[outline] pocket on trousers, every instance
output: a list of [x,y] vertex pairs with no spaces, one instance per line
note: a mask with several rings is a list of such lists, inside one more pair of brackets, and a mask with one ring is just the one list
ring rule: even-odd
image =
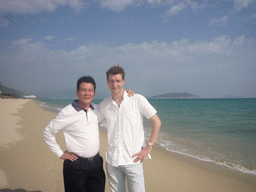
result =
[[64,169],[67,170],[76,169],[80,169],[81,167],[81,162],[78,160],[74,161],[66,160],[64,162]]
[[100,156],[98,156],[96,160],[95,158],[95,162],[94,160],[91,165],[92,165],[92,168],[93,166],[96,171],[103,169],[103,158]]

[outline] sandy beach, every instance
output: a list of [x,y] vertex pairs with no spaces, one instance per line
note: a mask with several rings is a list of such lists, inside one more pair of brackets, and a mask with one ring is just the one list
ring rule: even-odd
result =
[[[45,110],[32,100],[18,99],[0,99],[0,116],[1,120],[0,131],[0,154],[1,158],[0,163],[0,192],[13,191],[22,192],[26,191],[59,192],[64,192],[62,173],[62,165],[63,161],[50,152],[43,139],[42,132],[45,127],[56,115],[56,113]],[[192,192],[256,192],[256,177],[248,174],[242,174],[224,167],[202,162],[175,154],[170,153],[160,149],[156,146],[152,151],[152,159],[143,161],[146,187],[146,192],[167,192],[171,191]],[[100,153],[105,159],[105,152],[107,148],[107,138],[106,133],[100,131],[101,146]],[[57,139],[63,150],[65,150],[64,140],[60,132]],[[110,191],[109,187],[107,182],[106,187],[106,192]]]

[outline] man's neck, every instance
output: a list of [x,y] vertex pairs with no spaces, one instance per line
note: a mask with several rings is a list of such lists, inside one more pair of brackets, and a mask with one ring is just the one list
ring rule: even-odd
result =
[[79,107],[84,109],[87,110],[90,108],[91,104],[86,104],[88,105],[82,104],[82,103],[78,101],[77,103],[79,106]]
[[112,98],[117,105],[119,106],[121,103],[123,99],[124,91],[124,89],[120,94],[116,95],[113,95],[112,93]]

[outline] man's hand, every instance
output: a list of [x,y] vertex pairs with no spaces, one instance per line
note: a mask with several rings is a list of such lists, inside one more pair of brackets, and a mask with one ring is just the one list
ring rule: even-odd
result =
[[148,155],[151,151],[152,150],[152,146],[147,145],[145,148],[144,148],[139,152],[133,155],[132,158],[137,156],[137,158],[135,158],[133,162],[135,163],[139,161],[143,162],[144,160]]
[[124,90],[128,93],[128,97],[135,96],[133,95],[137,93],[134,92],[130,89],[129,89]]
[[72,152],[65,151],[61,157],[59,158],[65,160],[67,160],[65,159],[72,161],[76,161],[78,158],[76,154]]
[[[154,144],[156,140],[159,130],[161,126],[161,122],[158,116],[157,115],[156,113],[155,115],[154,115],[149,119],[152,124],[152,128],[151,135],[149,139],[150,143],[152,143]],[[135,157],[136,157],[134,161],[132,162],[136,162],[135,163],[139,161],[139,159],[142,163],[144,160],[148,155],[152,149],[152,145],[148,145],[139,152],[133,155],[132,158]]]

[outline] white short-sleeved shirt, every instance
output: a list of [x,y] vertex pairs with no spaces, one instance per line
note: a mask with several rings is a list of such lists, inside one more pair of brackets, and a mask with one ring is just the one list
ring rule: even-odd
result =
[[106,120],[107,125],[108,137],[108,146],[106,162],[113,166],[134,164],[133,161],[136,157],[132,158],[133,155],[138,152],[141,151],[142,147],[145,147],[145,141],[143,123],[143,116],[149,119],[157,112],[144,96],[137,94],[131,97],[128,97],[127,92],[124,92],[123,101],[119,107],[112,99],[112,97],[107,98],[100,103],[99,107],[102,118]]
[[44,139],[51,151],[59,158],[63,153],[60,147],[57,143],[55,138],[55,134],[61,130],[63,131],[64,139],[65,137],[66,147],[67,151],[73,152],[79,156],[86,158],[94,156],[99,152],[99,148],[100,144],[99,139],[98,116],[97,115],[98,109],[97,105],[92,104],[90,108],[86,111],[82,109],[74,102],[61,110],[58,114],[55,119],[51,120],[51,122],[45,128],[43,133]]

